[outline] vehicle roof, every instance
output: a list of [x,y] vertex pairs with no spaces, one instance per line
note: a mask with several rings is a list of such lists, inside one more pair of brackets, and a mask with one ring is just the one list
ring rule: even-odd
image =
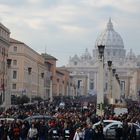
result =
[[[120,121],[114,120],[103,120],[104,123],[105,122],[118,122]],[[100,121],[96,123],[93,125],[97,125],[101,123],[102,121]]]
[[[104,129],[106,129],[112,126],[112,125],[119,124],[117,125],[121,124],[122,126],[123,123],[119,121],[117,122],[113,122],[104,127]],[[134,123],[133,124],[139,127],[140,129],[140,126],[138,124]],[[128,125],[133,123],[129,122],[128,121]]]
[[32,115],[34,116],[30,116],[24,119],[24,120],[33,119],[43,119],[44,118],[53,119],[55,117],[44,115]]

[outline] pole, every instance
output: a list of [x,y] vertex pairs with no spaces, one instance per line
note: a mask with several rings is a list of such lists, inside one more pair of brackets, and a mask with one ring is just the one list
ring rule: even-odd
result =
[[32,68],[30,67],[28,67],[29,80],[29,92],[30,104],[32,101],[32,84],[31,81],[32,83],[31,78],[32,78],[31,75]]
[[98,82],[99,82],[98,86],[97,101],[97,107],[96,114],[102,117],[104,114],[103,105],[104,107],[104,50],[105,46],[104,45],[100,45],[98,46],[99,56],[99,65],[98,69],[99,67],[98,72],[98,78],[99,78]]
[[110,74],[110,89],[109,87],[110,91],[110,104],[113,104],[113,100],[112,91],[112,84],[113,86],[112,81],[112,77],[113,79],[112,74],[112,68],[109,70]]
[[103,79],[104,75],[103,63],[103,59],[102,57],[99,61],[99,71],[98,75],[99,79],[98,91],[97,96],[97,105],[99,105],[99,108],[97,108],[97,115],[102,116],[104,114],[103,111],[102,107],[104,103],[104,77]]

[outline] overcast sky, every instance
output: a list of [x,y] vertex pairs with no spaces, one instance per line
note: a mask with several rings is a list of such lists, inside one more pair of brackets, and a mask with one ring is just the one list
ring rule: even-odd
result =
[[140,9],[140,0],[0,0],[0,22],[10,29],[11,33],[11,37],[18,40],[23,42],[36,51],[40,53],[46,52],[52,55],[58,59],[57,66],[67,65],[69,57],[75,54],[82,55],[87,47],[91,53],[94,47],[95,41],[100,34],[106,27],[109,18],[111,17],[114,28],[122,37],[124,42],[125,48],[129,51],[131,47],[136,54],[140,53]]

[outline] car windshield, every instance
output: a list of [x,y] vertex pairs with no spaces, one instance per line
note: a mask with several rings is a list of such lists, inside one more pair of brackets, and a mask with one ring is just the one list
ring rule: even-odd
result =
[[104,122],[104,127],[111,123],[113,122]]
[[45,120],[47,123],[50,119],[51,120],[55,118],[48,116],[44,116],[41,115],[37,116],[31,116],[26,118],[25,120],[30,122],[33,121],[38,121]]

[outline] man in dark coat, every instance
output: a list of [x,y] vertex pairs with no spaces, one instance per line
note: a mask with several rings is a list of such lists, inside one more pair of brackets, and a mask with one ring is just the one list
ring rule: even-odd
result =
[[119,127],[116,128],[116,140],[121,140],[122,136],[122,128],[121,124],[117,126]]
[[95,133],[93,129],[92,130],[92,125],[90,124],[89,123],[86,129],[85,128],[85,133],[84,140],[94,140],[94,135]]

